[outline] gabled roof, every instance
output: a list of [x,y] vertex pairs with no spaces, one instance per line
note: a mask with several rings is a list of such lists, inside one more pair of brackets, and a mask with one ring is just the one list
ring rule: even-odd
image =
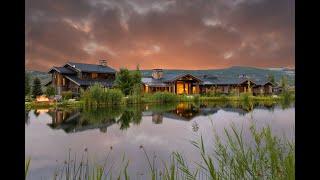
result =
[[56,71],[62,74],[75,74],[76,72],[69,69],[70,68],[62,67],[55,67],[55,66],[51,68],[48,73],[51,73],[52,71]]
[[275,84],[266,79],[256,79],[255,81],[256,85],[263,86],[267,84],[271,84],[273,86],[277,86]]
[[199,78],[193,75],[188,73],[178,74],[171,74],[167,73],[169,74],[164,74],[162,78],[158,79],[154,79],[152,76],[148,76],[142,77],[141,81],[145,84],[152,87],[165,87],[170,86],[166,83],[171,82],[172,82],[178,79],[186,76],[190,76],[195,79],[196,79],[201,82],[203,81]]
[[105,73],[116,73],[116,70],[108,66],[99,65],[95,64],[76,63],[72,62],[68,62],[64,67],[68,66],[73,68],[78,71],[84,72],[88,72]]
[[171,82],[179,79],[180,78],[187,76],[190,76],[195,79],[201,82],[203,81],[199,78],[191,74],[187,73],[182,73],[184,74],[181,74],[173,76],[172,77],[167,79],[168,82]]
[[201,84],[206,85],[237,85],[245,83],[247,81],[249,81],[255,84],[255,81],[252,80],[248,78],[244,78],[232,77],[222,76],[224,77],[210,78],[203,78],[203,83]]
[[65,75],[65,77],[76,84],[80,86],[90,86],[96,84],[94,83],[98,83],[105,87],[112,87],[113,85],[113,80],[103,79],[80,79],[76,76],[73,76]]
[[169,85],[170,84],[164,83],[162,79],[154,79],[151,77],[142,77],[141,79],[142,83],[143,83],[151,87],[168,87]]
[[50,81],[49,81],[43,85],[46,86],[51,85],[52,81],[51,79]]

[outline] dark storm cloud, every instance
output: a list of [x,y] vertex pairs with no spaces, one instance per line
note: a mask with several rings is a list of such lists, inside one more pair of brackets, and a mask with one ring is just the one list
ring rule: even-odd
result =
[[111,0],[107,1],[101,0],[61,1],[27,0],[26,5],[26,68],[39,69],[48,68],[53,65],[60,65],[70,60],[77,60],[82,62],[93,63],[102,58],[110,60],[110,64],[116,68],[125,66],[133,69],[138,63],[143,68],[153,68],[157,67],[170,68],[185,68],[189,69],[225,67],[235,65],[264,66],[294,66],[294,5],[294,1],[284,0],[241,0],[237,1],[231,0],[169,0],[165,1],[145,0]]

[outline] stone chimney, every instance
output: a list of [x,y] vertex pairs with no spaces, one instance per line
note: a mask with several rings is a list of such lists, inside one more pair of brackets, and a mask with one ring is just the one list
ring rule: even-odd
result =
[[99,60],[99,65],[103,66],[107,66],[107,60]]
[[159,79],[163,78],[163,69],[153,69],[152,76],[154,79]]

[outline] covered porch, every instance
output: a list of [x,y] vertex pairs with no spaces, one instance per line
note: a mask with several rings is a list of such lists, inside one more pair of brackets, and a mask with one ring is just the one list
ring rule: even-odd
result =
[[171,85],[173,87],[171,88],[173,93],[178,94],[199,94],[200,92],[200,88],[199,86],[202,81],[196,77],[189,74],[185,74],[187,75],[180,76],[171,81]]

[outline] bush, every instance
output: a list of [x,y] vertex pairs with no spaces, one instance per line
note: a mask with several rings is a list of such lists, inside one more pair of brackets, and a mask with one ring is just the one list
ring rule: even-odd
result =
[[135,84],[133,88],[133,91],[130,96],[128,96],[126,103],[129,104],[137,104],[141,103],[141,85],[139,84]]
[[121,90],[117,89],[107,89],[104,94],[104,99],[106,100],[102,103],[107,104],[121,104],[122,102],[122,100],[124,96]]
[[284,108],[289,107],[290,103],[291,105],[292,100],[294,100],[294,92],[292,91],[283,91],[280,96],[281,100],[281,104]]
[[49,86],[46,88],[46,92],[45,93],[47,97],[50,97],[55,95],[56,93],[55,88],[53,86]]
[[250,98],[251,94],[249,93],[241,93],[240,96],[240,100],[244,102],[249,102],[250,100]]
[[197,102],[201,101],[200,100],[200,95],[198,94],[196,94],[192,97],[194,97],[194,101]]
[[74,94],[70,91],[66,91],[61,93],[63,100],[67,100],[72,98],[72,94]]
[[179,99],[178,95],[168,92],[157,92],[153,94],[151,99],[152,99],[153,102],[163,103],[172,102],[178,101]]
[[227,95],[226,94],[222,94],[216,97],[220,97],[220,101],[228,101]]
[[208,93],[203,94],[208,97],[220,97],[225,94],[222,93],[222,92],[210,90],[211,91],[206,92]]
[[252,110],[253,108],[253,104],[251,96],[253,94],[249,93],[241,93],[240,95],[240,99],[242,103],[243,108],[245,108],[247,110]]
[[25,96],[25,102],[32,102],[33,100],[34,99],[30,96]]
[[238,96],[239,94],[239,92],[235,89],[234,88],[230,91],[229,95],[232,96]]
[[85,106],[102,106],[110,104],[120,104],[122,103],[122,99],[124,96],[120,89],[106,89],[99,84],[95,84],[85,91],[81,91],[81,98],[84,102]]
[[89,88],[89,92],[92,103],[93,102],[97,104],[99,104],[107,97],[104,97],[104,88],[99,84],[97,83],[95,84]]

